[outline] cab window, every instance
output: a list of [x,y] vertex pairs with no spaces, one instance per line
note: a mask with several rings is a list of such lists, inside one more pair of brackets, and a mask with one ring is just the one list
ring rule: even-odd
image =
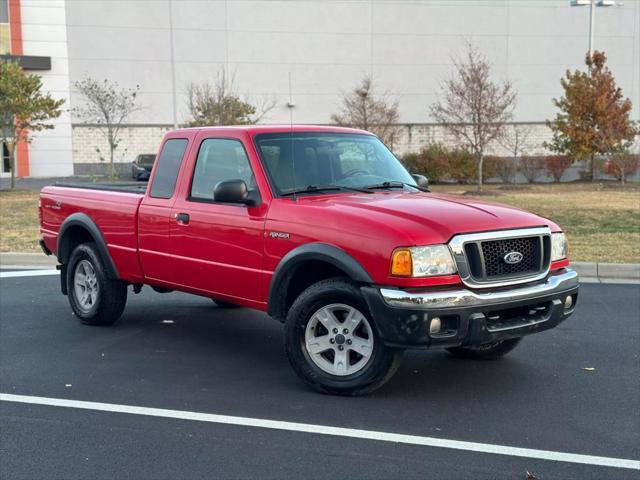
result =
[[150,191],[150,197],[157,198],[168,199],[172,197],[174,192],[178,175],[182,161],[188,142],[186,139],[170,139],[165,142],[156,165],[156,169]]
[[219,182],[231,180],[243,180],[250,191],[256,190],[255,179],[245,149],[240,141],[229,139],[206,139],[201,144],[194,171],[190,194],[191,200],[213,201],[214,188]]

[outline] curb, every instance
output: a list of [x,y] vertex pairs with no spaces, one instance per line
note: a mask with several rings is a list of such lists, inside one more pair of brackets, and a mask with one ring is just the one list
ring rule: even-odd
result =
[[[620,283],[640,283],[640,264],[626,264],[604,263],[580,262],[572,262],[571,267],[581,276],[581,281],[601,283],[613,282]],[[55,256],[46,256],[42,253],[0,253],[0,268],[54,268],[57,264],[57,260]]]
[[35,269],[46,268],[48,269],[53,268],[58,264],[56,256],[47,256],[43,253],[0,253],[0,269],[22,269],[31,268]]
[[580,280],[589,283],[607,283],[611,282],[622,283],[640,283],[640,264],[626,264],[604,263],[580,262],[573,262],[569,265],[580,275]]

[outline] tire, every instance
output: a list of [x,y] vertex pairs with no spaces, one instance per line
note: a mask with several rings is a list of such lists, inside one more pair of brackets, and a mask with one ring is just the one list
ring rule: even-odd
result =
[[493,360],[499,359],[513,350],[521,342],[522,338],[515,338],[513,339],[503,340],[475,347],[466,346],[464,347],[456,347],[448,348],[447,351],[454,356],[460,358],[472,359]]
[[[127,286],[125,282],[108,278],[105,272],[104,266],[94,243],[90,242],[77,246],[71,255],[67,269],[67,286],[69,303],[74,314],[82,322],[89,325],[111,325],[119,319],[125,308],[127,296]],[[83,299],[83,293],[89,290],[88,299]]]
[[[403,351],[386,347],[379,337],[369,310],[357,287],[347,279],[334,278],[321,281],[307,288],[294,302],[288,312],[285,324],[285,342],[288,359],[294,371],[306,384],[317,391],[327,394],[356,396],[370,393],[379,388],[393,376],[400,364]],[[309,351],[314,345],[317,351]],[[355,329],[349,331],[349,327],[354,325]],[[357,349],[365,353],[360,354]]]
[[236,308],[240,308],[240,306],[235,304],[219,300],[212,298],[211,300],[218,306],[216,307],[227,309]]

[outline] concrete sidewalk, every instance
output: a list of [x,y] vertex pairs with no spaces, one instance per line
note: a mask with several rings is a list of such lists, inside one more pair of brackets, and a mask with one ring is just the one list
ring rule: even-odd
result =
[[[640,284],[640,264],[625,264],[603,263],[579,262],[572,262],[571,267],[579,273],[581,281],[587,283],[636,283]],[[57,264],[57,260],[55,256],[46,256],[42,253],[0,253],[0,268],[5,269],[23,269],[32,268],[36,269],[40,268],[47,269],[54,268]]]

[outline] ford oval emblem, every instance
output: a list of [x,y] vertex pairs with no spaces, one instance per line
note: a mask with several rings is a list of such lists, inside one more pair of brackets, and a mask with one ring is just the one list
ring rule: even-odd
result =
[[523,259],[523,254],[519,252],[515,251],[508,253],[504,255],[503,259],[505,263],[513,265],[516,264],[520,263]]

